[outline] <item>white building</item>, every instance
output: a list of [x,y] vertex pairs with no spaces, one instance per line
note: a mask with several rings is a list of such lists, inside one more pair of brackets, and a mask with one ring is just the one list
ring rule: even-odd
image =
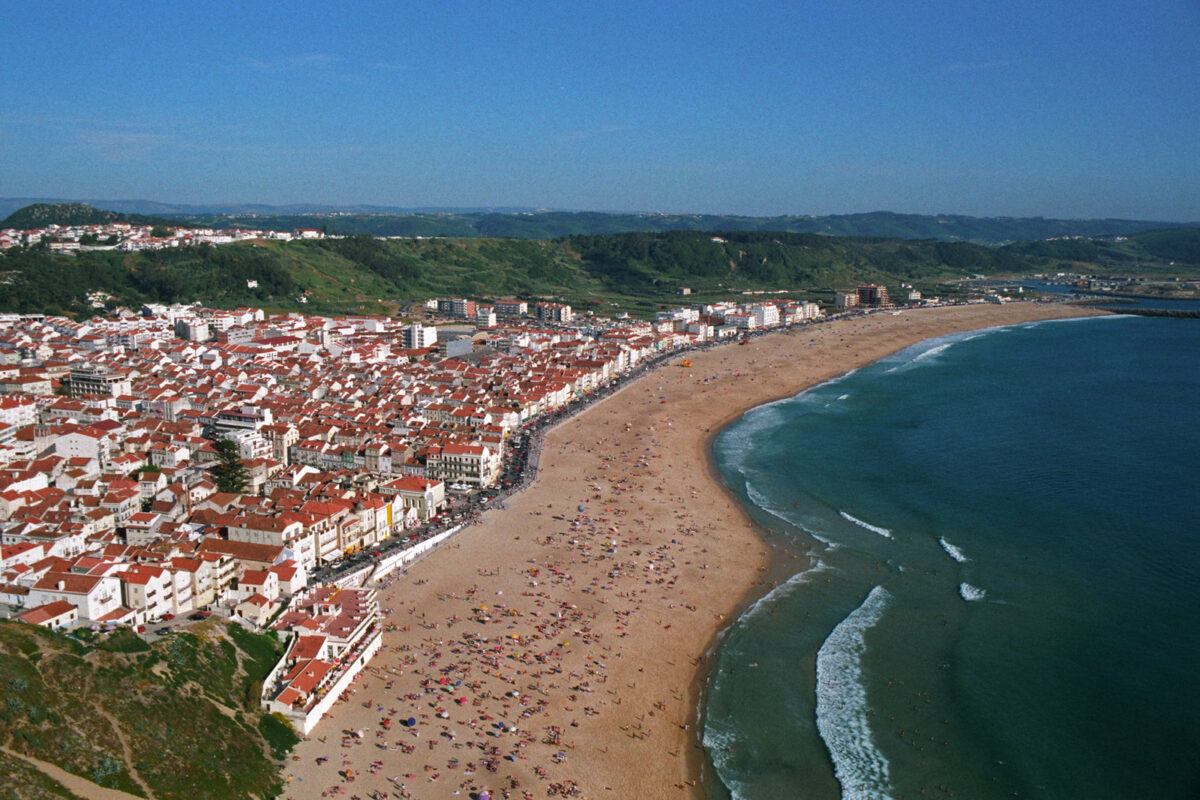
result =
[[750,311],[755,320],[755,327],[760,328],[770,327],[778,325],[780,320],[778,307],[773,304],[766,303],[762,304],[755,304],[751,307]]
[[478,329],[488,329],[496,327],[497,323],[497,316],[493,307],[487,306],[477,307],[475,324]]
[[31,608],[59,601],[69,602],[78,609],[80,619],[98,620],[115,611],[121,606],[122,598],[120,581],[117,577],[79,574],[49,571],[30,588],[27,601]]
[[210,336],[210,327],[208,321],[196,318],[187,318],[177,320],[174,324],[174,333],[180,338],[189,341],[206,341]]
[[238,447],[240,458],[247,460],[273,457],[273,447],[271,441],[259,433],[251,430],[233,430],[220,433],[221,438],[235,442]]
[[405,476],[380,487],[379,493],[396,496],[404,509],[414,509],[420,519],[427,520],[440,511],[445,506],[445,483],[416,476]]
[[176,608],[173,576],[170,572],[162,568],[145,565],[136,565],[119,574],[125,606],[144,613],[144,618],[150,620],[160,619],[165,615],[175,613]]
[[437,329],[432,326],[425,326],[417,323],[401,328],[401,346],[406,349],[422,349],[437,346]]

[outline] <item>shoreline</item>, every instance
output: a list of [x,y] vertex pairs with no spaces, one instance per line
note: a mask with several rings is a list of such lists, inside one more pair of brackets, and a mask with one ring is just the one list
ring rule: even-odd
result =
[[[383,796],[466,797],[486,787],[494,796],[705,797],[714,774],[700,745],[700,706],[707,683],[709,657],[738,615],[796,569],[799,553],[754,524],[747,509],[721,479],[711,454],[712,438],[748,410],[796,393],[924,339],[960,331],[1046,319],[1105,314],[1084,306],[1026,303],[913,310],[803,326],[752,339],[747,346],[684,352],[547,432],[537,480],[411,568],[379,593],[387,627],[382,651],[283,769],[286,797],[305,798],[384,792]],[[412,717],[416,726],[392,725]]]

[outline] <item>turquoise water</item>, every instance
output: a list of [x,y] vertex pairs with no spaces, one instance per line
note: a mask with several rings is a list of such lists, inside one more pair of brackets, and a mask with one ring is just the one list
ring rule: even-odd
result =
[[713,448],[723,477],[762,523],[806,543],[816,560],[753,607],[726,633],[715,661],[705,705],[704,741],[718,778],[717,797],[760,798],[1190,798],[1200,796],[1200,696],[1194,676],[1200,657],[1200,321],[1111,317],[1017,326],[930,341],[787,400],[752,410],[718,437]]

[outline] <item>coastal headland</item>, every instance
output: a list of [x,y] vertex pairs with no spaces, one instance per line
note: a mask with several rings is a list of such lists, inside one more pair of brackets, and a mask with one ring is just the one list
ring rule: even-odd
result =
[[697,713],[709,656],[721,630],[788,570],[793,555],[772,547],[721,483],[710,465],[709,442],[716,432],[751,407],[793,394],[922,340],[964,330],[1106,313],[1080,305],[1017,303],[911,310],[805,326],[752,339],[748,343],[681,355],[548,432],[536,482],[385,585],[379,596],[387,626],[382,649],[345,697],[297,749],[285,769],[286,796],[301,800],[332,796],[441,798],[496,797],[701,798],[704,757],[697,740]]

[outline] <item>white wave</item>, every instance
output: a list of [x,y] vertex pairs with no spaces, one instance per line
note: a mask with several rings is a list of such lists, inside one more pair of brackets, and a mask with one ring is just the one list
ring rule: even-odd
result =
[[846,393],[839,396],[838,396],[837,400],[842,401],[847,400],[850,396],[850,394]]
[[837,543],[819,534],[814,533],[810,531],[808,535],[814,539],[824,544],[828,550],[836,550],[841,546]]
[[723,428],[714,439],[713,446],[714,452],[727,464],[732,468],[740,471],[746,465],[748,456],[754,452],[764,434],[783,425],[787,417],[776,407],[789,399],[785,398],[750,409],[744,413],[739,421]]
[[964,582],[959,585],[960,596],[966,601],[981,601],[985,599],[986,595],[986,591],[969,583]]
[[781,598],[785,597],[797,587],[810,581],[814,576],[832,569],[819,559],[811,567],[792,576],[783,583],[773,589],[749,607],[737,620],[736,625],[752,621],[765,611],[769,611]]
[[836,385],[849,378],[857,372],[859,368],[853,368],[841,374],[822,382],[815,384],[786,400],[788,402],[810,402],[808,403],[820,402],[826,395],[825,390]]
[[959,332],[922,341],[901,350],[881,360],[885,363],[895,363],[886,372],[904,371],[915,366],[936,363],[937,358],[954,345],[966,341],[970,341],[1003,329],[1003,326],[969,331]]
[[844,511],[839,511],[840,515],[845,519],[867,530],[890,539],[894,537],[889,529],[873,525],[857,518],[856,518]]
[[780,408],[794,399],[785,397],[765,403],[747,410],[742,416],[742,423],[739,427],[748,428],[755,432],[776,426],[784,421],[784,410]]
[[710,722],[706,722],[702,742],[712,761],[715,769],[721,781],[730,792],[731,800],[740,800],[746,796],[748,785],[734,778],[736,771],[732,766],[734,748],[741,742],[733,729],[718,729]]
[[952,341],[937,345],[920,353],[912,359],[910,363],[916,363],[933,359],[940,355],[956,343]]
[[822,535],[815,532],[790,513],[791,509],[783,509],[770,503],[769,499],[748,480],[746,486],[747,496],[754,505],[772,516],[790,525],[798,528],[814,539],[826,545],[828,549],[837,549],[839,545]]
[[960,563],[964,563],[969,560],[963,551],[959,548],[947,541],[944,537],[940,537],[938,541],[945,552],[956,561]]
[[746,485],[747,498],[757,507],[771,515],[789,524],[796,525],[797,523],[786,515],[784,511],[771,503],[770,499],[766,495],[756,488],[749,476],[745,476],[747,480]]
[[890,600],[890,593],[878,585],[870,593],[862,605],[835,627],[818,651],[817,662],[816,712],[818,730],[831,756],[844,800],[891,800],[886,791],[889,780],[888,760],[873,743],[869,726],[867,697],[863,679],[862,660],[866,650],[864,634],[880,620]]

